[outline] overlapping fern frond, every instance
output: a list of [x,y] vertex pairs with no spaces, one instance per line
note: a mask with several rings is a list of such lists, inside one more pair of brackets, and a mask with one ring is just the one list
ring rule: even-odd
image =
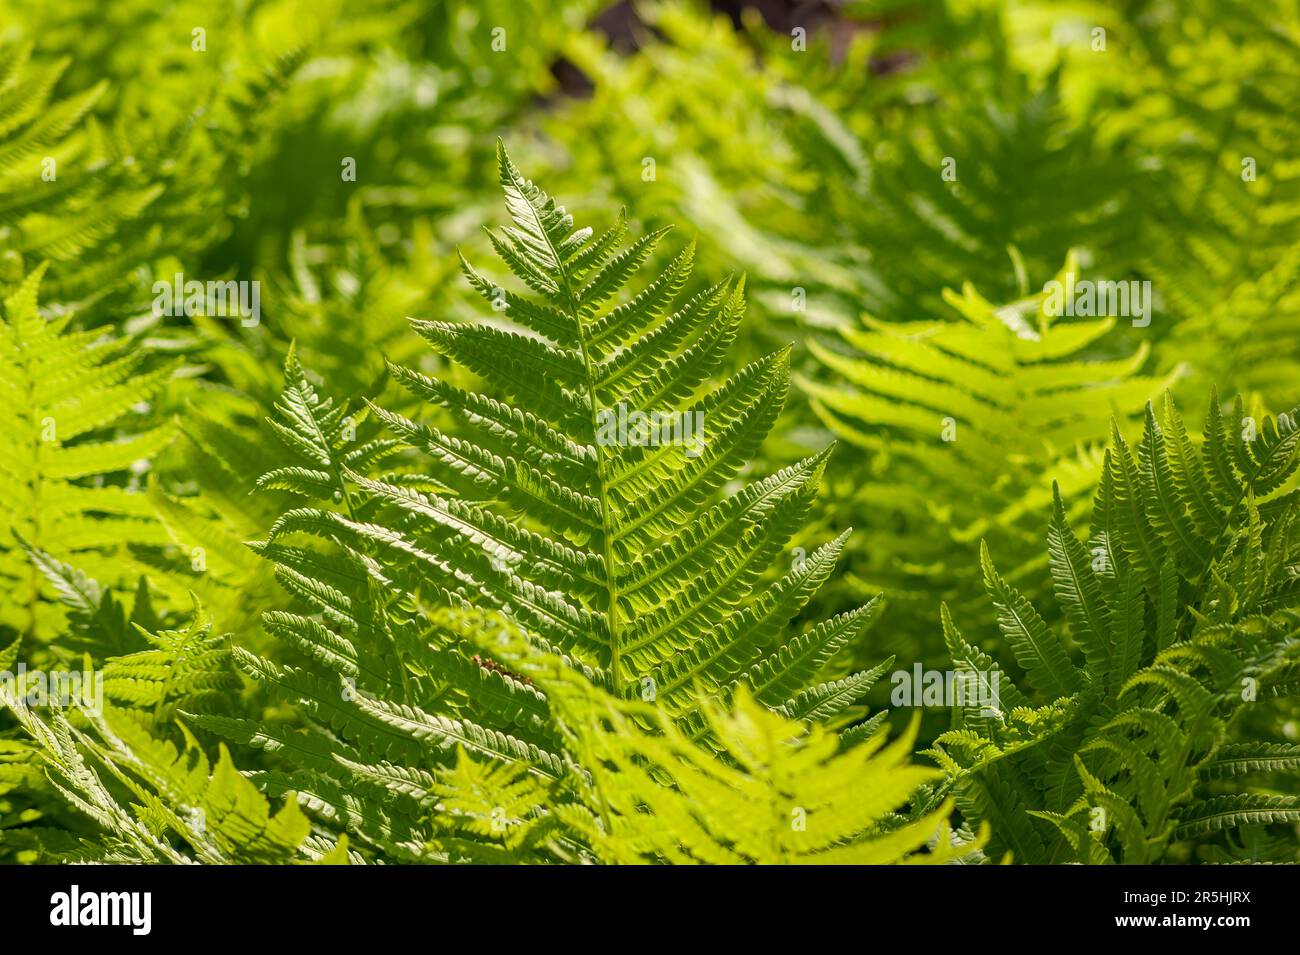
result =
[[[102,151],[92,131],[83,128],[86,116],[108,87],[103,80],[71,97],[56,99],[52,92],[70,62],[70,57],[50,63],[32,62],[30,44],[9,43],[0,46],[0,224],[3,228],[2,248],[7,257],[5,283],[16,283],[22,278],[24,262],[54,261],[57,267],[88,255],[108,255],[110,240],[125,221],[135,218],[160,194],[161,188],[149,185],[128,188],[124,182],[110,194],[101,175]],[[118,261],[120,273],[129,267]]]
[[1300,363],[1293,332],[1300,317],[1300,169],[1291,146],[1300,135],[1300,119],[1289,105],[1300,91],[1300,17],[1293,5],[1275,0],[1263,3],[1198,1],[1149,17],[1143,28],[1134,30],[1121,89],[1121,107],[1110,124],[1131,133],[1146,162],[1157,170],[1141,224],[1141,267],[1165,296],[1173,321],[1167,362],[1186,361],[1196,376],[1196,388],[1231,388],[1275,406],[1291,399]]
[[[172,721],[179,707],[198,712],[227,707],[240,681],[230,661],[229,635],[213,636],[211,622],[197,602],[186,624],[166,630],[156,615],[143,578],[130,602],[63,562],[28,547],[29,558],[53,584],[67,610],[68,627],[56,644],[60,662],[24,667],[30,657],[17,641],[0,658],[0,710],[17,723],[0,745],[6,757],[0,769],[0,796],[7,797],[6,823],[0,827],[0,856],[31,862],[276,862],[315,856],[298,853],[306,823],[293,805],[272,820],[264,799],[238,774],[225,751],[212,767],[195,739]],[[184,745],[179,754],[169,737]]]
[[[869,183],[843,176],[831,182],[837,218],[850,235],[849,246],[872,249],[870,281],[864,283],[863,301],[871,311],[887,315],[905,306],[941,320],[947,313],[941,290],[969,281],[996,301],[1025,295],[1025,281],[1043,281],[1072,248],[1087,249],[1088,263],[1128,260],[1132,196],[1141,176],[1111,150],[1097,143],[1094,132],[1066,119],[1055,75],[1041,90],[1003,89],[981,102],[978,93],[956,94],[961,78],[948,75],[939,95],[956,100],[912,125],[874,162]],[[1029,82],[1009,69],[1001,85],[1012,88]],[[1001,38],[996,29],[987,34],[995,44]]]
[[29,45],[9,44],[0,49],[0,224],[4,224],[3,248],[11,259],[7,281],[16,281],[25,269],[45,261],[50,270],[47,293],[56,303],[87,309],[120,292],[139,297],[140,267],[163,253],[182,259],[222,238],[230,228],[229,201],[219,191],[250,155],[268,107],[302,59],[300,50],[249,70],[236,81],[203,91],[208,99],[187,115],[121,112],[105,125],[90,113],[109,88],[106,80],[62,100],[52,100],[52,90],[72,60],[33,63]]
[[[1294,389],[1300,246],[1297,162],[1300,20],[1285,0],[1118,4],[921,0],[792,6],[784,23],[692,0],[603,5],[594,0],[213,4],[70,0],[54,9],[0,0],[0,854],[4,862],[820,863],[1300,861],[1300,554],[1296,418],[1262,418]],[[891,735],[865,705],[892,653],[937,669],[941,651],[999,697],[958,706],[948,733],[927,720]],[[144,288],[181,270],[193,279],[260,278],[267,320],[256,328],[147,310]],[[1150,323],[1050,317],[1036,288],[1065,260],[1064,277],[1151,280]],[[635,213],[596,235],[493,150],[504,127],[587,213],[614,197]],[[102,707],[29,696],[36,669],[102,676]],[[1215,382],[1243,400],[1188,412],[1144,405],[1166,388],[1199,398]],[[510,219],[476,244],[466,238],[500,184]],[[871,638],[881,590],[893,604],[888,641]],[[671,250],[662,227],[681,221],[700,241]],[[938,770],[907,759],[919,738]],[[701,282],[735,265],[749,276]],[[478,265],[490,244],[505,266]]]
[[228,695],[242,686],[230,660],[229,635],[213,634],[213,622],[196,599],[187,625],[150,632],[135,624],[149,649],[108,659],[102,669],[105,696],[116,705],[146,711],[153,726],[171,718],[180,706],[191,712],[202,712],[228,704]]
[[310,822],[291,798],[273,815],[266,799],[238,772],[224,746],[214,765],[188,733],[182,750],[152,734],[129,715],[110,706],[82,706],[70,711],[59,707],[40,713],[24,700],[21,683],[0,687],[0,704],[12,714],[32,741],[26,765],[74,810],[79,822],[60,828],[27,826],[2,833],[6,850],[24,853],[30,861],[129,864],[147,863],[268,864],[317,861],[346,862],[346,840],[325,844],[312,835]]
[[[843,330],[840,343],[809,343],[831,383],[800,378],[814,410],[832,431],[864,452],[863,472],[837,484],[837,499],[872,517],[871,546],[853,554],[852,579],[863,591],[885,590],[905,632],[921,632],[932,617],[934,595],[961,605],[983,593],[974,569],[978,540],[987,538],[1010,568],[1007,579],[1032,589],[1046,563],[1039,546],[1039,515],[1051,500],[1045,476],[1054,474],[1068,501],[1094,485],[1102,461],[1095,422],[1116,415],[1122,423],[1136,420],[1146,402],[1174,379],[1144,375],[1150,349],[1144,344],[1116,360],[1091,357],[1112,341],[1117,318],[1054,318],[1042,292],[999,307],[988,301],[969,285],[944,295],[954,316],[947,320],[881,321],[865,316],[862,327]],[[1070,256],[1061,276],[1077,269]],[[925,655],[938,652],[936,646],[916,648]]]
[[1049,538],[1052,582],[1068,626],[1050,628],[1033,604],[995,569],[986,549],[981,558],[985,581],[1002,633],[1027,684],[1012,680],[1010,663],[1000,664],[966,640],[944,608],[943,629],[955,666],[997,683],[1001,702],[991,709],[960,707],[933,752],[947,771],[963,813],[994,825],[994,849],[1010,850],[1021,862],[1187,860],[1193,852],[1229,851],[1218,835],[1229,828],[1266,829],[1279,860],[1296,861],[1300,801],[1291,788],[1269,789],[1269,773],[1285,772],[1296,752],[1285,740],[1267,743],[1236,732],[1253,709],[1267,709],[1296,688],[1300,627],[1295,491],[1280,491],[1300,463],[1300,431],[1294,413],[1256,423],[1244,417],[1240,400],[1227,418],[1214,398],[1202,445],[1195,447],[1171,401],[1158,414],[1149,408],[1142,441],[1134,452],[1117,433],[1105,463],[1086,544],[1073,535],[1059,494],[1054,502]]
[[[394,448],[392,439],[356,440],[357,415],[321,396],[291,356],[275,426],[298,460],[265,476],[261,484],[301,495],[310,505],[287,511],[257,548],[308,612],[268,614],[265,626],[298,654],[303,664],[279,664],[236,650],[236,660],[274,695],[302,705],[311,720],[306,738],[293,742],[250,724],[206,720],[206,726],[283,754],[308,754],[280,785],[302,791],[324,815],[343,820],[368,843],[389,849],[400,841],[385,821],[374,831],[345,784],[386,760],[414,773],[449,761],[459,746],[479,756],[522,762],[543,778],[561,776],[565,758],[545,695],[431,616],[440,607],[474,605],[524,629],[539,648],[563,654],[593,684],[618,696],[650,699],[695,739],[710,737],[699,703],[747,685],[758,701],[791,717],[841,722],[881,671],[824,672],[834,656],[874,618],[874,602],[788,638],[785,630],[830,572],[845,541],[841,535],[782,573],[782,549],[807,512],[826,459],[825,452],[752,484],[730,485],[775,419],[786,389],[786,353],[756,361],[715,389],[706,385],[739,323],[743,302],[740,282],[723,280],[673,306],[690,272],[690,248],[638,293],[608,304],[628,284],[661,234],[642,235],[620,251],[624,222],[594,238],[517,170],[502,150],[498,164],[512,224],[491,238],[500,256],[533,294],[511,292],[464,264],[469,281],[509,324],[412,323],[418,333],[449,358],[480,374],[503,398],[464,389],[402,366],[389,369],[395,380],[454,419],[456,434],[374,407],[373,414],[433,466],[429,472],[375,473]],[[691,430],[661,437],[635,422],[652,414],[690,423]],[[334,542],[330,549],[296,543],[302,533]]]
[[921,785],[934,777],[926,768],[910,763],[914,728],[886,745],[886,733],[880,730],[860,744],[846,748],[821,726],[794,721],[755,702],[746,688],[735,694],[730,712],[714,704],[704,707],[710,736],[719,742],[720,757],[701,749],[653,704],[617,701],[572,682],[566,692],[541,678],[561,712],[571,750],[591,773],[590,785],[580,788],[581,802],[556,806],[555,813],[605,861],[624,863],[651,861],[721,864],[842,864],[945,863],[977,849],[981,843],[956,840],[948,826],[950,802],[910,820],[902,813]]
[[[605,863],[752,864],[832,864],[945,863],[978,849],[983,839],[957,840],[948,827],[949,803],[917,816],[904,812],[919,788],[940,773],[909,762],[915,728],[886,745],[887,732],[877,731],[851,747],[820,726],[788,718],[756,702],[747,687],[739,689],[728,707],[712,701],[702,708],[710,737],[717,742],[718,755],[703,748],[654,702],[622,699],[596,689],[562,657],[539,652],[511,628],[490,641],[507,665],[544,690],[575,766],[563,786],[546,797],[516,769],[487,768],[463,755],[449,778],[457,785],[435,784],[426,800],[434,809],[439,844],[490,861],[486,848],[547,839],[557,857],[571,861],[589,858]],[[457,622],[462,629],[495,631],[481,615],[465,614]],[[469,821],[479,824],[470,839]]]
[[72,563],[92,577],[115,585],[124,578],[122,560],[131,545],[160,545],[167,542],[145,496],[132,487],[132,471],[169,442],[173,434],[167,422],[135,429],[130,421],[164,385],[173,370],[168,364],[153,362],[127,338],[72,328],[69,315],[48,321],[37,308],[37,291],[44,269],[32,273],[5,301],[0,326],[0,439],[6,451],[0,463],[0,629],[45,641],[62,627],[62,613],[56,604],[43,598],[41,568],[29,561],[22,545]]

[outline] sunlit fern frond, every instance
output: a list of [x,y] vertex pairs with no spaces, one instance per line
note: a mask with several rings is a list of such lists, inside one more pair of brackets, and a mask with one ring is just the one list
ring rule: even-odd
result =
[[[1174,379],[1146,375],[1150,348],[1143,344],[1114,358],[1094,356],[1116,349],[1118,318],[1053,316],[1051,297],[1043,292],[999,307],[968,286],[945,295],[952,316],[944,320],[879,321],[867,316],[860,327],[843,330],[839,341],[809,344],[826,371],[817,379],[799,379],[817,414],[835,434],[865,453],[860,472],[833,485],[854,509],[873,515],[871,543],[847,565],[863,591],[884,590],[908,633],[931,626],[935,593],[960,606],[983,594],[975,563],[980,538],[989,540],[1009,568],[1008,580],[1031,589],[1047,563],[1040,548],[1043,509],[1050,503],[1050,480],[1057,480],[1069,501],[1093,485],[1099,473],[1107,424],[1114,414],[1128,429],[1147,401]],[[1072,256],[1057,279],[1076,274]],[[1074,506],[1070,520],[1078,520],[1083,508]],[[933,656],[938,646],[918,648]]]
[[909,761],[916,727],[886,745],[885,731],[849,748],[823,728],[784,717],[755,702],[746,689],[736,693],[729,709],[709,704],[704,715],[719,749],[717,756],[701,749],[653,704],[623,702],[573,682],[564,689],[538,676],[555,703],[579,761],[592,774],[579,803],[557,805],[554,813],[582,835],[599,859],[616,863],[655,862],[725,864],[848,864],[945,863],[979,848],[981,841],[961,843],[948,827],[949,802],[911,819],[904,812],[920,786],[937,775]]
[[3,832],[8,849],[28,854],[30,861],[132,864],[272,864],[347,861],[346,840],[325,844],[314,838],[309,821],[292,798],[275,814],[263,795],[237,769],[223,746],[214,765],[188,733],[182,749],[151,734],[127,713],[91,700],[79,701],[75,708],[36,708],[27,704],[23,684],[11,683],[0,687],[0,704],[13,715],[33,743],[33,764],[78,819],[67,828],[21,827]]
[[[393,473],[379,471],[395,449],[391,438],[358,438],[359,413],[324,396],[291,356],[273,426],[291,453],[260,483],[306,499],[279,519],[256,550],[275,563],[277,578],[309,611],[268,614],[264,623],[306,665],[273,663],[236,649],[236,661],[273,694],[305,707],[314,752],[336,733],[351,764],[382,758],[414,769],[446,764],[460,747],[474,755],[523,762],[543,778],[560,775],[563,761],[546,697],[490,659],[492,653],[437,625],[431,614],[440,607],[471,605],[498,612],[542,648],[565,654],[590,682],[619,696],[651,698],[693,738],[710,738],[699,702],[749,687],[760,704],[841,724],[881,669],[848,675],[827,665],[874,619],[875,602],[790,636],[786,628],[830,573],[847,535],[833,539],[786,571],[782,551],[807,511],[827,458],[825,452],[751,484],[734,481],[774,421],[787,387],[785,351],[751,364],[718,387],[708,385],[741,318],[741,283],[727,279],[676,303],[691,266],[689,247],[637,294],[622,293],[662,234],[650,233],[623,246],[624,222],[595,237],[517,170],[502,149],[498,168],[512,222],[491,240],[529,294],[508,290],[464,263],[469,282],[505,321],[479,324],[414,321],[415,331],[446,356],[480,375],[494,393],[468,391],[401,365],[389,368],[396,381],[455,421],[454,434],[372,405],[373,416],[418,452]],[[361,840],[394,845],[391,824],[372,832],[337,797],[346,774],[338,761],[313,756],[280,784],[310,792],[323,812],[352,821]],[[252,724],[206,722],[235,739],[284,751]],[[303,546],[304,534],[334,543]]]
[[1222,415],[1217,396],[1211,401],[1204,441],[1197,447],[1168,398],[1159,414],[1149,407],[1142,442],[1133,450],[1116,433],[1096,495],[1091,536],[1085,543],[1073,535],[1059,494],[1054,502],[1049,537],[1052,583],[1067,625],[1050,627],[1027,596],[998,573],[986,549],[980,562],[1002,635],[1025,676],[1022,691],[998,662],[970,644],[944,609],[945,634],[955,666],[996,684],[1001,700],[992,708],[957,707],[953,730],[941,736],[933,753],[946,770],[963,812],[994,827],[994,851],[1009,850],[1022,862],[1191,861],[1197,853],[1228,852],[1227,829],[1288,839],[1290,862],[1298,857],[1294,823],[1300,819],[1300,800],[1289,783],[1270,791],[1268,778],[1282,780],[1296,755],[1290,744],[1241,735],[1242,718],[1255,708],[1266,709],[1293,693],[1300,633],[1296,491],[1280,491],[1300,463],[1300,431],[1294,414],[1255,423],[1243,415],[1239,398],[1230,417]]

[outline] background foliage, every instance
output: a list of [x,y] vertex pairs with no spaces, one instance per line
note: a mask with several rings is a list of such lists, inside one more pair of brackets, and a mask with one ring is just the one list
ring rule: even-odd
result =
[[[1300,569],[1295,512],[1300,300],[1300,14],[1283,0],[728,3],[576,0],[209,0],[0,3],[0,671],[101,673],[104,708],[32,702],[30,683],[0,682],[0,858],[7,862],[1023,862],[1296,861],[1300,848]],[[598,438],[600,414],[620,405],[706,414],[705,450],[611,446]],[[1150,282],[1152,318],[1053,315],[1044,285],[1066,279]],[[258,323],[155,309],[155,281],[259,282]],[[895,675],[915,671],[999,677],[999,706],[898,705]]]

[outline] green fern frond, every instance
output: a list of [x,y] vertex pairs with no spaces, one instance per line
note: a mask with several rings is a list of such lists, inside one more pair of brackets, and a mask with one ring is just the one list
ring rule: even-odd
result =
[[[849,613],[792,639],[783,634],[832,571],[846,537],[836,538],[786,572],[772,570],[807,512],[827,458],[823,453],[749,485],[731,485],[774,422],[788,382],[785,351],[753,362],[718,387],[708,386],[741,317],[742,282],[725,280],[673,305],[689,274],[689,249],[637,295],[623,292],[663,233],[651,233],[622,247],[623,223],[596,237],[517,170],[502,148],[498,169],[512,223],[490,237],[498,253],[532,294],[508,293],[464,263],[471,285],[500,310],[501,323],[412,322],[414,330],[448,358],[478,374],[503,399],[396,365],[391,377],[417,398],[438,405],[451,426],[424,424],[372,403],[373,416],[420,454],[391,459],[396,471],[380,472],[394,448],[390,439],[358,440],[343,407],[320,395],[291,354],[272,426],[294,457],[259,482],[309,500],[281,515],[255,549],[275,563],[278,580],[309,609],[266,615],[265,627],[309,665],[283,665],[237,650],[235,661],[277,698],[303,706],[315,733],[336,734],[357,750],[346,765],[311,762],[290,778],[314,793],[324,816],[353,819],[359,846],[374,837],[392,850],[391,822],[359,820],[339,796],[354,776],[397,781],[447,766],[457,752],[525,764],[539,779],[561,779],[567,761],[546,694],[494,661],[493,641],[438,625],[435,610],[473,605],[525,630],[541,652],[562,652],[584,679],[619,696],[651,699],[693,739],[711,739],[699,701],[754,686],[768,705],[801,717],[843,722],[882,670],[845,676],[831,661],[873,621],[871,611]],[[648,422],[675,422],[662,436]]]
[[115,585],[122,580],[123,559],[130,545],[164,545],[166,541],[145,497],[134,487],[141,466],[170,442],[173,433],[166,422],[141,431],[130,427],[130,416],[164,386],[175,366],[149,362],[147,355],[128,341],[94,331],[73,330],[67,316],[48,321],[36,308],[42,269],[32,273],[4,302],[0,336],[0,438],[8,452],[0,466],[0,576],[6,596],[0,603],[0,626],[45,641],[61,627],[62,612],[43,598],[42,573],[17,543],[72,563],[92,577]]
[[225,695],[240,688],[241,683],[232,666],[228,637],[212,634],[212,622],[195,598],[193,613],[185,628],[151,633],[136,625],[150,649],[107,659],[102,669],[105,696],[115,705],[149,711],[154,726],[171,718],[181,706],[191,712],[201,712],[215,707]]
[[595,689],[562,658],[536,651],[520,634],[511,634],[500,647],[505,663],[536,682],[548,696],[571,753],[583,771],[573,777],[574,797],[552,797],[547,810],[578,837],[598,861],[625,863],[664,862],[726,864],[773,863],[812,864],[944,863],[978,850],[983,840],[959,840],[948,827],[949,803],[926,812],[902,812],[916,798],[918,788],[938,774],[908,762],[916,727],[888,744],[882,731],[847,749],[824,728],[774,713],[754,700],[747,689],[738,690],[728,706],[706,703],[702,714],[718,754],[703,749],[659,704],[624,700]]
[[[1031,586],[1047,563],[1037,545],[1039,515],[1051,502],[1043,474],[1055,475],[1068,501],[1094,484],[1100,472],[1102,434],[1094,423],[1116,413],[1125,427],[1173,378],[1143,375],[1149,351],[1145,344],[1117,361],[1089,357],[1115,330],[1115,318],[1071,319],[1052,316],[1046,292],[998,308],[967,285],[961,294],[945,293],[947,303],[958,312],[954,321],[882,322],[866,316],[862,327],[842,330],[842,344],[809,342],[829,377],[797,379],[821,421],[865,455],[851,487],[834,481],[837,506],[869,510],[877,524],[870,548],[848,555],[849,582],[861,591],[885,590],[906,632],[927,627],[936,593],[965,611],[978,603],[977,542],[986,538],[1008,564],[1007,579],[1016,586]],[[895,649],[925,658],[938,649],[925,645]],[[1082,516],[1074,506],[1064,517],[1072,527]],[[1077,269],[1072,257],[1058,280]]]
[[[1181,857],[1195,847],[1230,851],[1212,837],[1226,829],[1285,825],[1295,820],[1292,792],[1240,791],[1242,775],[1287,773],[1296,757],[1287,743],[1234,741],[1234,728],[1274,690],[1284,692],[1295,658],[1295,494],[1282,489],[1300,461],[1300,439],[1293,413],[1242,427],[1241,402],[1227,420],[1214,396],[1201,448],[1192,446],[1176,407],[1167,399],[1159,413],[1149,405],[1143,437],[1134,453],[1117,433],[1101,477],[1088,545],[1073,536],[1057,489],[1049,536],[1051,576],[1068,625],[1066,634],[1048,626],[1026,597],[1005,582],[984,553],[984,573],[1002,633],[1041,701],[1071,702],[1065,718],[1030,728],[1016,749],[1007,749],[1007,728],[959,709],[953,731],[941,736],[934,751],[965,813],[994,824],[993,850],[1011,849],[1022,862],[1113,859],[1136,864]],[[995,664],[963,642],[945,615],[954,663],[989,672]],[[1032,836],[1006,814],[1010,792],[1012,786],[1026,809],[1055,828]],[[1003,710],[1021,698],[1013,684],[1003,691]]]

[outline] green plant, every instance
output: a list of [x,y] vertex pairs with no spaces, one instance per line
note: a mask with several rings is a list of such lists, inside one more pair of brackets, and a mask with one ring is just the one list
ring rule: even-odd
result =
[[29,547],[75,563],[92,576],[114,584],[124,579],[120,563],[131,545],[160,545],[166,541],[144,495],[137,493],[128,472],[167,445],[173,432],[165,420],[139,429],[130,424],[133,413],[161,389],[174,369],[169,363],[153,361],[129,340],[70,327],[70,315],[48,321],[37,309],[37,292],[44,270],[38,269],[4,300],[0,334],[0,436],[7,451],[0,466],[0,630],[44,642],[60,632],[64,620],[58,604],[45,598],[40,572],[23,551]]
[[[850,745],[816,724],[793,720],[756,702],[747,687],[739,687],[729,707],[706,701],[701,712],[717,753],[699,746],[661,706],[639,700],[623,700],[592,687],[589,680],[562,657],[538,652],[516,631],[480,615],[450,615],[455,628],[484,634],[509,666],[545,691],[565,746],[582,771],[571,774],[562,796],[551,795],[546,818],[582,847],[580,854],[608,863],[829,864],[944,863],[978,850],[984,839],[957,839],[946,824],[952,804],[942,803],[927,814],[910,816],[900,811],[939,772],[909,763],[915,727],[886,746],[886,732],[865,733]],[[529,787],[520,768],[482,769],[462,754],[453,777],[471,777],[477,802],[461,801],[447,828],[457,835],[456,848],[484,861],[502,861],[501,855],[484,851],[483,835],[510,842],[500,826],[482,826],[505,803],[496,786],[482,785],[483,775],[506,777],[516,799]],[[394,798],[411,793],[402,777],[377,779]],[[464,784],[433,787],[429,801],[466,792]],[[516,837],[536,837],[540,821],[534,815],[531,832],[527,820],[518,819]],[[465,821],[476,823],[477,843],[464,839]],[[554,848],[565,859],[569,847],[561,840]]]
[[183,750],[151,734],[128,716],[109,707],[75,722],[58,709],[45,718],[32,710],[11,689],[0,691],[0,700],[35,743],[27,757],[30,770],[70,804],[84,820],[71,829],[22,828],[9,833],[7,842],[41,862],[154,863],[279,863],[314,860],[336,862],[346,859],[346,840],[324,853],[309,845],[310,824],[292,798],[273,816],[265,798],[238,772],[224,748],[213,766],[193,738],[187,734]]
[[21,281],[24,259],[50,259],[73,274],[97,273],[85,266],[86,259],[105,264],[108,258],[120,273],[134,263],[132,256],[117,257],[113,241],[128,220],[138,216],[162,191],[159,186],[132,187],[122,181],[111,192],[104,171],[105,145],[95,129],[81,129],[85,117],[107,89],[103,80],[71,97],[55,99],[52,92],[71,61],[66,58],[52,63],[32,63],[30,44],[10,43],[0,46],[0,226],[4,226],[5,284]]
[[1239,735],[1244,712],[1295,691],[1300,595],[1294,571],[1297,554],[1295,491],[1278,493],[1300,464],[1300,431],[1294,414],[1256,422],[1244,416],[1240,400],[1226,419],[1212,397],[1203,445],[1194,447],[1175,408],[1167,398],[1159,417],[1149,406],[1143,438],[1134,454],[1117,432],[1106,458],[1087,544],[1073,536],[1059,493],[1055,498],[1049,536],[1052,583],[1068,625],[1050,629],[1029,600],[999,574],[985,549],[980,557],[986,586],[1023,681],[963,637],[945,607],[943,632],[958,671],[993,684],[1000,699],[996,706],[958,705],[952,729],[939,737],[932,753],[946,771],[964,815],[993,824],[992,851],[1008,850],[1021,862],[1108,861],[1139,863],[1186,859],[1197,850],[1207,851],[1231,829],[1272,828],[1274,859],[1296,861],[1300,801],[1289,784],[1273,791],[1268,779],[1295,770],[1300,753],[1294,744]]
[[[4,862],[363,863],[1295,862],[1300,839],[1295,414],[1266,419],[1294,395],[1296,290],[1296,10],[1281,0],[1166,3],[911,0],[842,4],[563,0],[256,0],[0,2],[0,857]],[[177,277],[257,283],[263,307],[255,324],[160,306],[149,287]],[[1136,314],[1050,314],[1046,301],[1056,279],[1148,282]],[[498,136],[570,202],[566,213],[506,158]],[[945,693],[890,694],[919,673],[946,675]],[[950,729],[946,691],[994,683],[999,696],[958,699]],[[51,692],[73,680],[102,690],[93,700]],[[482,232],[504,188],[508,219]],[[676,223],[690,227],[688,246],[664,240]]]
[[[310,610],[266,614],[265,625],[301,662],[278,664],[236,649],[236,661],[274,696],[302,706],[309,719],[305,732],[218,717],[200,718],[200,725],[290,758],[287,774],[273,774],[274,786],[306,792],[319,813],[351,830],[358,848],[394,854],[410,841],[350,790],[383,760],[424,773],[446,764],[458,749],[523,766],[549,780],[563,777],[565,758],[545,695],[492,660],[492,652],[436,625],[437,608],[473,604],[524,628],[540,649],[561,653],[596,687],[620,698],[641,695],[672,716],[690,737],[710,738],[701,700],[749,686],[757,700],[793,718],[842,718],[878,676],[881,668],[818,681],[818,674],[872,620],[874,604],[845,614],[789,639],[782,632],[830,573],[846,535],[829,542],[786,573],[771,568],[806,512],[826,459],[824,454],[720,496],[774,420],[787,384],[784,352],[753,363],[716,390],[701,387],[735,332],[743,304],[740,283],[724,281],[672,307],[690,269],[690,248],[639,292],[605,304],[625,287],[660,235],[652,232],[619,251],[624,222],[594,238],[517,170],[502,150],[498,165],[512,224],[491,239],[501,257],[534,295],[511,293],[465,264],[467,280],[525,334],[495,325],[412,322],[422,337],[505,395],[503,400],[395,365],[390,374],[415,395],[443,407],[460,424],[462,438],[379,408],[353,411],[320,395],[291,353],[273,427],[293,456],[258,482],[306,498],[310,505],[286,510],[256,549],[275,564],[278,580]],[[619,408],[704,419],[693,440],[620,439],[612,423]],[[399,449],[391,438],[356,441],[356,429],[370,412],[434,465],[427,475],[411,469],[366,476]],[[333,543],[327,548],[289,543],[302,533]]]
[[[1129,431],[1146,402],[1175,379],[1141,374],[1150,361],[1146,344],[1115,360],[1091,357],[1115,337],[1116,318],[1069,319],[1051,314],[1046,293],[1033,294],[997,307],[969,285],[943,295],[954,317],[942,320],[887,321],[865,316],[860,326],[841,330],[839,343],[808,342],[832,384],[810,377],[797,379],[815,414],[838,436],[861,451],[850,474],[839,478],[833,497],[838,506],[873,515],[871,542],[851,552],[851,565],[839,586],[850,593],[886,592],[898,631],[928,637],[936,595],[962,611],[986,606],[976,569],[977,543],[986,538],[1008,568],[1007,579],[1032,595],[1047,561],[1039,546],[1039,514],[1051,499],[1043,475],[1054,474],[1067,501],[1091,488],[1099,475],[1102,454],[1095,421],[1111,414]],[[902,642],[891,634],[892,652],[936,663],[944,648],[935,638]],[[1072,255],[1057,276],[1061,282],[1078,268]],[[1077,506],[1068,517],[1073,525],[1082,517]],[[979,643],[998,635],[981,631]]]
[[1285,3],[1250,4],[1234,0],[1225,4],[1195,2],[1176,16],[1150,16],[1150,29],[1133,31],[1134,45],[1125,93],[1125,107],[1114,120],[1115,127],[1132,131],[1136,145],[1160,175],[1142,235],[1141,267],[1164,293],[1173,318],[1167,363],[1185,361],[1195,377],[1189,386],[1202,390],[1214,385],[1242,392],[1249,404],[1258,396],[1273,408],[1291,399],[1298,363],[1289,338],[1300,304],[1295,291],[1300,258],[1300,234],[1295,213],[1300,201],[1300,176],[1286,144],[1300,134],[1296,115],[1282,106],[1300,91],[1300,79],[1293,68],[1300,41],[1300,17]]

